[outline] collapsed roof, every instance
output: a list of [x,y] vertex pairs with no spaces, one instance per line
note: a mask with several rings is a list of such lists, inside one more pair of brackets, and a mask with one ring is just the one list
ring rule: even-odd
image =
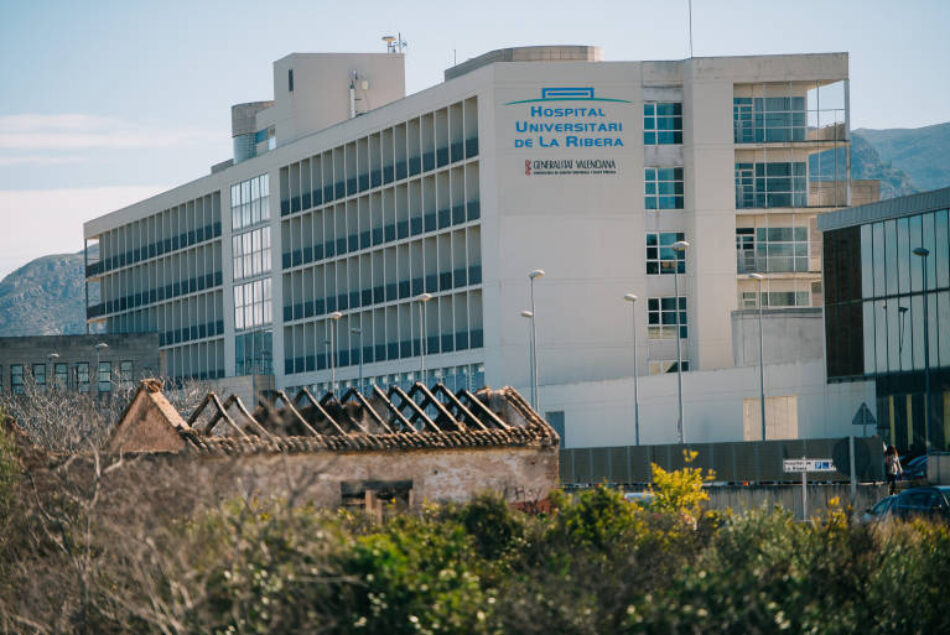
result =
[[367,396],[352,388],[338,398],[332,391],[318,399],[304,387],[292,399],[282,390],[262,392],[258,405],[251,412],[235,394],[223,400],[215,393],[210,391],[186,421],[161,393],[161,383],[155,380],[143,380],[117,425],[107,449],[113,452],[189,452],[204,455],[234,455],[264,453],[337,452],[495,447],[558,447],[558,435],[513,388],[483,389],[475,393],[465,389],[454,393],[439,382],[430,389],[418,381],[407,392],[395,385],[384,391],[376,385]]

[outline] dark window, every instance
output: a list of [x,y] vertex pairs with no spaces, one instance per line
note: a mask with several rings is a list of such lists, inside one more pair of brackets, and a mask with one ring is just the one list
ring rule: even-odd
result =
[[289,69],[288,72],[288,88],[289,92],[293,92],[294,90],[294,80],[293,69]]

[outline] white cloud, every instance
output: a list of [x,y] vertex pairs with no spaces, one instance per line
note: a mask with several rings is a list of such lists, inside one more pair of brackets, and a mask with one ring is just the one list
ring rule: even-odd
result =
[[38,257],[51,254],[76,252],[83,248],[82,224],[86,221],[131,204],[168,189],[165,185],[141,185],[45,190],[22,190],[0,191],[0,279],[17,268]]
[[39,165],[43,166],[82,163],[87,160],[85,157],[76,155],[37,155],[14,155],[6,156],[0,155],[0,167],[7,167],[17,165]]
[[206,143],[215,140],[217,136],[206,130],[182,128],[170,129],[146,125],[117,118],[82,114],[60,114],[54,115],[21,114],[0,116],[0,150],[25,150],[30,151],[47,150],[123,149],[169,147]]

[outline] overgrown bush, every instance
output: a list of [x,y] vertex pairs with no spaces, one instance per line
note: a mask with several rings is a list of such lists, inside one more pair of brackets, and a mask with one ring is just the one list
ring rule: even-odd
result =
[[[96,484],[114,465],[99,465],[74,483],[64,478],[54,496],[43,496],[20,481],[14,448],[0,436],[0,491],[13,512],[0,522],[6,530],[0,543],[0,633],[61,632],[94,633],[495,633],[753,632],[884,633],[950,632],[950,619],[943,607],[943,584],[950,576],[950,534],[945,526],[920,522],[869,527],[854,525],[837,508],[813,522],[800,523],[782,509],[719,515],[710,522],[702,507],[702,473],[694,469],[655,473],[654,500],[646,505],[629,504],[618,491],[603,486],[572,495],[554,493],[548,513],[532,516],[513,510],[498,494],[485,494],[466,504],[436,505],[379,524],[360,514],[316,509],[295,499],[292,491],[283,499],[244,497],[208,506],[188,519],[131,506],[120,516],[104,511],[106,492]],[[168,487],[181,486],[168,474]]]

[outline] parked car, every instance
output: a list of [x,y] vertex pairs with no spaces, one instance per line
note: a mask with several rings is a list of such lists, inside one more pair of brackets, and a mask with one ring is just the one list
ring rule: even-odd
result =
[[887,518],[898,495],[889,495],[877,502],[873,507],[869,508],[860,516],[859,521],[863,523],[869,523],[881,521]]
[[628,492],[624,493],[624,499],[628,502],[637,503],[643,506],[649,505],[654,500],[654,494],[648,491],[639,491],[637,492]]
[[888,512],[896,518],[905,519],[916,517],[926,517],[950,521],[950,486],[928,486],[908,489],[898,494]]
[[901,480],[913,480],[926,478],[928,461],[928,455],[924,454],[909,460],[905,465],[902,462],[903,472],[901,476]]

